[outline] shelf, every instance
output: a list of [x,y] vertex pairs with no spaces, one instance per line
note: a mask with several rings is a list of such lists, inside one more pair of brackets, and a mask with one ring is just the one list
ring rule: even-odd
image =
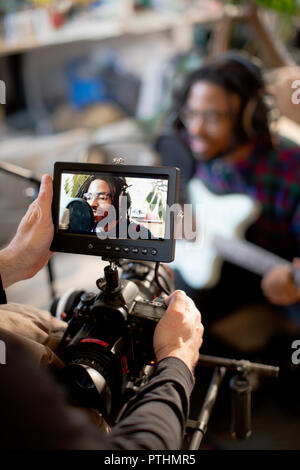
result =
[[98,41],[113,38],[117,38],[126,35],[142,35],[162,32],[178,28],[192,26],[199,23],[206,23],[218,21],[222,18],[222,11],[218,14],[208,14],[205,12],[197,10],[188,10],[185,14],[171,13],[143,12],[128,17],[126,21],[122,20],[99,20],[92,18],[79,19],[68,23],[61,28],[42,35],[38,38],[34,37],[22,40],[22,43],[6,43],[0,39],[0,56],[26,52],[45,47],[54,46],[76,42],[89,41]]

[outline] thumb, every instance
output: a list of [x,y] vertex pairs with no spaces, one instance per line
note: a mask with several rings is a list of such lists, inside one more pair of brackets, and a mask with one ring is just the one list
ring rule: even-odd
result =
[[183,298],[187,297],[185,292],[177,289],[178,290],[173,291],[170,295],[165,297],[164,300],[167,306],[170,306],[173,302],[182,298],[183,296]]
[[53,195],[53,190],[52,177],[48,174],[46,174],[42,176],[41,183],[37,200],[38,203],[44,212],[45,210],[51,211],[51,207]]

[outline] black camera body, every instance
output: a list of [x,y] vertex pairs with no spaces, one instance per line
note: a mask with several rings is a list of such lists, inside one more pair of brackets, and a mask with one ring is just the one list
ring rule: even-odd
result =
[[[97,280],[99,294],[78,291],[66,312],[69,324],[61,343],[62,355],[66,365],[62,373],[62,379],[70,393],[73,402],[82,406],[97,409],[109,423],[113,423],[122,406],[126,403],[131,392],[135,390],[144,379],[145,367],[154,365],[155,359],[153,348],[153,334],[157,323],[165,312],[165,304],[160,296],[163,290],[170,292],[174,289],[172,274],[167,265],[161,265],[157,268],[156,263],[124,260],[117,264],[111,263],[104,268],[105,278]],[[123,272],[119,278],[119,268]]]

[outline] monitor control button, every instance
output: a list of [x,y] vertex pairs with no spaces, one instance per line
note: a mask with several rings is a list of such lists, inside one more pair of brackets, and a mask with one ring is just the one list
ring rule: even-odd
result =
[[157,250],[155,249],[151,249],[151,253],[152,255],[156,255],[157,254]]
[[137,253],[139,252],[138,248],[132,248],[132,253],[138,254]]

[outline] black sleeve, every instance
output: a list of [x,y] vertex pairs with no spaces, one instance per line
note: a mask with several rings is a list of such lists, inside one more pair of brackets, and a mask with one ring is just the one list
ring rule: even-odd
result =
[[103,449],[107,450],[118,449],[180,449],[184,425],[188,411],[189,396],[193,386],[193,378],[186,365],[177,358],[167,358],[158,364],[155,373],[151,379],[130,402],[121,421],[113,428],[110,435],[104,435],[94,426],[82,412],[68,405],[64,391],[45,370],[39,369],[29,353],[25,350],[23,345],[11,340],[10,336],[1,335],[0,339],[6,346],[6,364],[0,365],[0,414],[1,418],[0,435],[0,449],[21,449],[42,450],[46,449],[91,450]]
[[180,360],[176,358],[166,358],[158,363],[154,374],[149,382],[144,387],[140,389],[136,395],[129,403],[118,425],[113,428],[111,435],[111,439],[112,449],[132,449],[132,443],[134,443],[134,449],[164,449],[179,450],[181,447],[184,429],[189,410],[189,397],[194,384],[192,374],[184,363]]

